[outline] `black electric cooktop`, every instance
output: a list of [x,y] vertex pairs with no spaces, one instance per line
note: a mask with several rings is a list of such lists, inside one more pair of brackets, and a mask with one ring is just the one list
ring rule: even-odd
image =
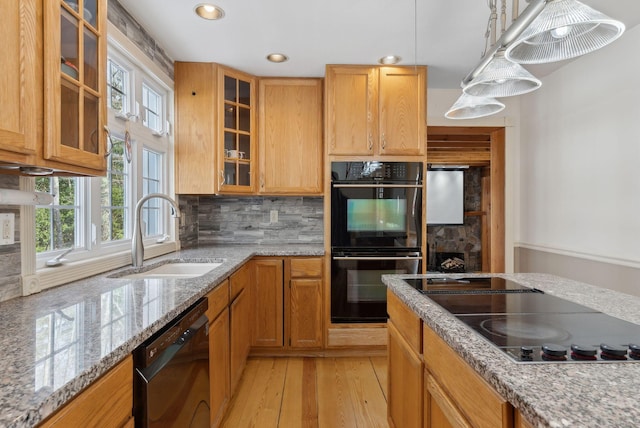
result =
[[640,361],[640,326],[608,315],[587,307],[502,278],[492,277],[470,277],[466,278],[426,278],[403,279],[409,284],[456,317],[517,362],[526,363],[565,362],[605,362]]

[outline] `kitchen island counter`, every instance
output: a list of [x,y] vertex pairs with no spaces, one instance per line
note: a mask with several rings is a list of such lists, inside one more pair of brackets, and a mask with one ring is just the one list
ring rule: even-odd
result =
[[[634,361],[615,363],[576,363],[572,362],[533,364],[519,364],[506,355],[441,307],[406,283],[402,278],[416,277],[405,275],[385,275],[383,281],[395,295],[411,309],[500,394],[510,402],[535,427],[626,427],[637,426],[640,419],[640,406],[637,401],[637,383],[640,378],[640,362]],[[583,283],[545,274],[495,274],[526,286],[539,289],[548,294],[563,298],[630,322],[640,325],[640,298]],[[460,276],[468,277],[473,275],[432,275],[453,277]]]
[[31,427],[43,420],[75,395],[113,367],[145,340],[213,289],[254,256],[324,256],[323,245],[292,245],[280,246],[239,245],[214,246],[183,250],[145,261],[146,267],[177,259],[185,261],[222,261],[221,265],[203,276],[185,279],[129,279],[109,277],[131,269],[126,267],[47,290],[37,294],[0,303],[0,374],[0,427]]

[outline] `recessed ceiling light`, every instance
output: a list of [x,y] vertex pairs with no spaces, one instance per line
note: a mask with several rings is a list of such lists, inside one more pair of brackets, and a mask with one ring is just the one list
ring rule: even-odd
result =
[[201,4],[195,7],[195,13],[201,17],[208,20],[215,20],[222,19],[225,15],[224,10],[217,6],[210,4]]
[[389,55],[381,58],[377,61],[381,64],[388,65],[396,64],[401,61],[401,57],[393,55]]
[[286,61],[289,59],[286,55],[279,53],[273,53],[266,56],[267,60],[268,60],[275,63],[281,63]]

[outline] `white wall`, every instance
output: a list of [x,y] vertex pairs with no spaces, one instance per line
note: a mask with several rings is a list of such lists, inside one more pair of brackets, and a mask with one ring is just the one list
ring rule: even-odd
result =
[[518,221],[515,245],[525,248],[627,266],[640,267],[640,90],[637,80],[640,75],[640,26],[636,26],[609,46],[571,62],[552,74],[541,78],[543,85],[539,91],[521,97],[520,174]]
[[461,94],[461,90],[430,89],[428,93],[427,117],[427,125],[432,126],[505,126],[505,154],[505,272],[513,272],[514,266],[514,239],[517,222],[517,206],[516,191],[519,187],[518,161],[519,157],[520,121],[520,97],[505,98],[501,100],[507,107],[498,114],[479,119],[465,120],[452,120],[444,117],[445,112],[449,109]]

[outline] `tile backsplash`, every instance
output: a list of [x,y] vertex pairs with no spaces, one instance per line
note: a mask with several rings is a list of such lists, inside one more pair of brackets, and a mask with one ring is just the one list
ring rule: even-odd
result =
[[[185,248],[197,245],[218,244],[250,244],[263,245],[297,243],[323,244],[323,197],[233,197],[191,196],[179,195],[179,203],[185,217],[184,224],[180,230],[181,245]],[[273,216],[277,216],[277,221],[272,221]]]
[[[14,244],[0,246],[0,268],[2,271],[2,276],[0,276],[0,301],[8,300],[22,295],[21,274],[21,251],[19,227],[20,221],[20,211],[19,206],[11,205],[0,205],[0,213],[11,213],[15,214],[15,228],[14,232],[15,242]],[[0,188],[11,189],[19,189],[19,176],[0,174]]]

